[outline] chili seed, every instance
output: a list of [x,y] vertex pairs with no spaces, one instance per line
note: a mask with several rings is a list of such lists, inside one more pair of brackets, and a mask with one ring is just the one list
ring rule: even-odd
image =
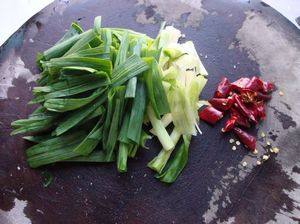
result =
[[235,151],[237,149],[236,146],[232,146],[232,150]]
[[245,160],[242,164],[243,167],[246,167],[247,166],[247,162]]
[[285,94],[281,91],[279,91],[279,95],[282,96]]
[[234,143],[234,139],[229,139],[229,143],[232,143],[230,144]]
[[236,141],[236,145],[240,145],[241,144],[240,141]]
[[273,150],[273,152],[277,154],[279,152],[279,148],[275,147],[271,150]]
[[261,161],[257,160],[259,161],[256,161],[257,166],[258,165],[261,165]]
[[264,138],[266,136],[264,132],[261,132],[261,137]]
[[265,161],[269,159],[269,156],[267,155],[263,155],[263,160]]

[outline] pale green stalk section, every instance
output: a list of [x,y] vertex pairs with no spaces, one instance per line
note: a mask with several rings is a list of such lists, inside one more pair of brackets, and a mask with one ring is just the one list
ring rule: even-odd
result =
[[153,129],[157,135],[158,138],[160,142],[165,150],[170,150],[174,148],[175,146],[173,142],[165,128],[162,122],[162,121],[157,119],[153,110],[151,106],[148,106],[147,111],[149,119],[152,125]]

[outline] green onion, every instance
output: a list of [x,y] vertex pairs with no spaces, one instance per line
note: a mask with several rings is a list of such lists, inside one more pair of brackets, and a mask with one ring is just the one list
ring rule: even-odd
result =
[[77,98],[51,99],[45,101],[44,106],[46,108],[50,111],[60,112],[64,112],[78,109],[78,108],[82,107],[91,102],[101,95],[103,94],[103,92],[107,89],[98,89],[92,94],[88,97],[82,98]]
[[177,178],[184,168],[186,166],[188,158],[188,152],[191,136],[183,136],[183,142],[176,152],[173,159],[167,164],[168,168],[161,174],[156,177],[160,179],[160,181],[167,183],[173,183]]
[[[199,95],[207,81],[205,77],[207,73],[198,55],[192,42],[178,43],[181,32],[173,27],[167,26],[163,23],[157,37],[153,39],[145,34],[128,29],[102,27],[101,16],[94,18],[94,26],[85,31],[76,23],[72,23],[68,31],[50,48],[42,53],[37,53],[36,62],[41,72],[32,93],[34,97],[28,104],[38,104],[37,108],[28,118],[18,120],[11,123],[13,130],[10,135],[29,133],[24,139],[35,144],[26,150],[26,156],[29,166],[34,168],[58,162],[79,162],[102,163],[115,161],[118,172],[123,173],[128,171],[128,161],[136,156],[141,148],[148,149],[146,142],[154,135],[161,142],[162,148],[158,155],[148,163],[148,167],[157,172],[157,176],[160,181],[168,183],[174,182],[187,163],[191,135],[196,135],[199,130],[198,120]],[[180,147],[175,147],[181,136],[183,136],[183,141]],[[175,127],[170,135],[167,131],[171,125]],[[47,177],[45,185],[49,184],[51,178]]]
[[70,113],[69,116],[68,116],[64,118],[53,132],[54,135],[58,136],[66,132],[72,128],[77,125],[85,118],[99,107],[103,102],[105,100],[103,96],[102,99],[97,100],[94,104],[92,101],[91,105],[87,105],[84,107],[80,109]]
[[81,155],[86,156],[91,153],[98,144],[102,137],[102,127],[100,127],[100,121],[99,121],[88,135],[73,151]]
[[148,116],[151,123],[155,132],[156,133],[159,140],[165,150],[170,150],[174,148],[175,146],[173,142],[165,128],[161,121],[157,119],[152,108],[153,107],[148,106],[147,111]]
[[127,137],[133,141],[138,144],[139,143],[141,134],[143,121],[144,113],[146,105],[146,93],[144,83],[140,80],[139,79],[137,86],[136,95],[133,101],[133,105],[131,110],[130,121],[129,119],[128,129],[131,130],[127,132]]

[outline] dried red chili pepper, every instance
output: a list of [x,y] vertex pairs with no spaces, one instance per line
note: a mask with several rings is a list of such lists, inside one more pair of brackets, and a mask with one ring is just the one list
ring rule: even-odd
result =
[[214,97],[217,98],[226,98],[229,94],[231,90],[231,85],[227,78],[224,77],[220,82],[217,87],[217,89],[214,94]]
[[265,118],[266,114],[265,113],[264,103],[261,101],[248,105],[248,109],[251,110],[257,121],[258,121]]
[[232,105],[234,101],[232,97],[227,97],[229,98],[213,98],[208,101],[212,106],[220,110],[225,111],[231,108]]
[[223,132],[227,132],[233,129],[236,123],[237,119],[237,117],[233,115],[231,115],[231,116],[226,122],[224,126],[221,130]]
[[250,150],[253,151],[256,149],[256,138],[253,136],[249,134],[241,129],[237,127],[234,127],[234,132],[242,143]]
[[258,115],[260,118],[261,119],[265,119],[266,116],[265,111],[264,103],[261,101],[257,103],[256,106]]
[[235,104],[236,109],[238,109],[244,116],[248,118],[256,124],[257,122],[257,121],[252,111],[247,108],[243,103],[239,96],[236,94],[234,94],[233,97],[235,101],[234,106]]
[[262,91],[263,89],[263,83],[257,76],[253,76],[250,80],[245,86],[245,88],[250,89],[250,90],[258,92],[258,91]]
[[211,124],[215,124],[218,121],[223,117],[223,112],[220,111],[211,106],[209,106],[203,109],[203,110],[199,112],[199,117],[200,119],[205,121]]
[[250,79],[246,77],[242,77],[244,78],[241,78],[232,83],[231,84],[231,90],[235,90],[240,91],[240,90],[245,88],[250,81]]
[[234,107],[230,108],[231,115],[237,117],[236,124],[243,127],[249,128],[250,126],[250,124],[247,118],[245,117],[239,112],[234,108],[232,108]]
[[268,93],[272,91],[273,91],[274,87],[272,83],[268,82],[265,82],[260,79],[256,76],[253,76],[245,87],[245,88],[250,89],[257,92]]

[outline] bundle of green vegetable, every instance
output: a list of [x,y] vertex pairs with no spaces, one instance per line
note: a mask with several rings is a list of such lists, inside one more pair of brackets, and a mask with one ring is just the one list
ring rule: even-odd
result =
[[[94,28],[84,32],[78,24],[73,23],[68,31],[53,47],[38,55],[37,63],[41,71],[40,77],[37,82],[38,86],[33,89],[34,98],[28,104],[39,104],[38,108],[26,119],[17,120],[12,123],[14,130],[11,134],[33,133],[23,138],[37,144],[26,150],[28,164],[34,168],[57,162],[109,162],[116,161],[118,172],[125,172],[127,168],[127,159],[135,156],[138,149],[145,146],[145,141],[151,137],[143,128],[150,121],[152,128],[150,132],[158,138],[162,145],[162,151],[147,165],[157,172],[157,176],[162,182],[173,183],[186,164],[191,136],[200,131],[197,125],[198,119],[199,95],[205,85],[207,73],[199,58],[192,42],[178,43],[181,34],[179,30],[172,27],[163,25],[157,37],[153,39],[144,34],[126,29],[101,27],[101,17],[95,17]],[[165,128],[173,123],[173,130],[170,135]]]

